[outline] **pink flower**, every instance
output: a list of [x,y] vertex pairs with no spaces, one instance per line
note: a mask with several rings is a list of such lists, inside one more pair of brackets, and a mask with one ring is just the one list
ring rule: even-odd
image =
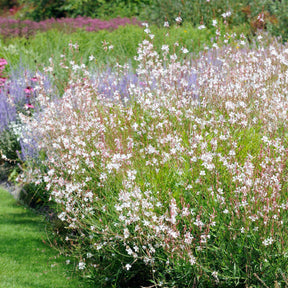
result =
[[31,108],[32,109],[36,108],[31,104],[25,104],[25,108],[27,109]]
[[2,77],[0,77],[0,86],[4,86],[5,82],[6,82],[6,78]]
[[9,63],[5,60],[7,59],[0,58],[0,66],[2,66],[3,64],[3,66],[8,64]]
[[26,88],[24,89],[25,93],[30,94],[32,91],[33,93],[33,88],[27,87],[29,88]]

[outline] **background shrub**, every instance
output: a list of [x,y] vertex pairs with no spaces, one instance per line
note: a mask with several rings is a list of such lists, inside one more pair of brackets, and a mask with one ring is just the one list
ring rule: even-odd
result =
[[139,15],[144,6],[148,4],[152,1],[150,0],[81,0],[67,0],[69,1],[43,0],[39,1],[35,0],[19,0],[20,4],[24,5],[25,9],[22,13],[21,17],[28,18],[35,21],[38,21],[50,18],[71,17],[82,16],[86,16],[95,18],[110,19],[116,17],[130,17]]
[[[211,19],[221,19],[225,22],[236,26],[245,24],[250,26],[251,31],[255,31],[259,25],[257,18],[261,13],[265,16],[263,27],[273,33],[273,35],[282,36],[283,40],[287,41],[287,1],[267,0],[246,0],[242,1],[238,0],[197,1],[185,0],[166,1],[162,0],[118,0],[114,1],[110,0],[71,0],[67,1],[43,0],[40,1],[32,0],[7,1],[3,0],[0,4],[6,10],[12,7],[16,7],[7,14],[20,19],[29,19],[35,21],[39,21],[51,18],[72,17],[83,16],[95,18],[108,19],[119,17],[137,17],[143,21],[147,21],[152,24],[162,25],[165,19],[172,23],[175,18],[179,15],[186,21],[195,26],[202,24],[209,25]],[[227,16],[226,12],[231,12],[231,16]]]
[[95,32],[100,30],[104,30],[111,31],[116,29],[120,26],[124,26],[130,24],[138,25],[141,23],[135,19],[137,18],[130,19],[128,18],[115,18],[108,21],[97,19],[93,19],[89,17],[80,17],[74,18],[67,18],[55,19],[53,18],[37,22],[30,20],[20,20],[12,19],[5,17],[0,17],[0,33],[4,40],[17,37],[28,39],[40,32],[45,32],[49,30],[56,29],[64,33],[71,33],[76,32],[79,28],[90,32]]
[[[9,9],[13,9],[11,8],[18,6],[18,1],[16,0],[0,0],[0,15],[4,13],[7,13]],[[11,10],[10,13],[12,12]]]
[[[40,21],[53,18],[70,17],[74,18],[78,16],[106,19],[118,17],[136,17],[142,21],[147,21],[151,24],[156,24],[161,27],[166,18],[171,24],[179,14],[182,19],[197,27],[201,24],[211,27],[211,19],[217,19],[236,27],[240,25],[247,25],[253,33],[259,28],[265,28],[274,35],[283,37],[283,41],[287,41],[287,1],[267,0],[258,0],[254,1],[248,0],[242,1],[222,0],[212,1],[170,0],[166,1],[160,0],[118,0],[114,1],[108,0],[71,0],[67,1],[43,0],[39,1],[33,0],[20,0],[17,2],[9,2],[2,0],[2,5],[6,10],[13,6],[14,8],[5,16],[13,17],[18,19]],[[259,25],[259,15],[263,15],[264,22]],[[24,35],[28,35],[25,29],[20,28]]]
[[273,17],[273,21],[269,21],[269,17],[271,18],[270,14],[267,16],[268,20],[267,25],[267,30],[271,32],[272,36],[273,35],[282,37],[282,41],[285,42],[288,40],[288,2],[286,1],[268,1],[270,2],[266,5],[267,9],[275,19]]

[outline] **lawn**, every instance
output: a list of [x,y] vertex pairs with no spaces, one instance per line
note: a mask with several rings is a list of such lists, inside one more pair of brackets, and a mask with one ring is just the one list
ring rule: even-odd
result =
[[57,251],[44,242],[47,238],[44,220],[42,216],[37,215],[30,210],[18,204],[8,192],[0,188],[0,277],[1,287],[10,288],[42,288],[89,287],[82,282],[76,276],[72,274],[72,264],[67,265],[65,257],[59,255]]

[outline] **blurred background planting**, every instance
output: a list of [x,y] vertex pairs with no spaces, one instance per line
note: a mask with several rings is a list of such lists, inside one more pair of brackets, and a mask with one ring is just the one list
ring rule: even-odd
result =
[[[38,22],[53,18],[55,19],[64,18],[89,17],[107,20],[119,17],[122,18],[126,17],[130,18],[135,17],[142,21],[147,21],[151,24],[163,25],[165,18],[172,23],[178,14],[184,20],[195,26],[202,24],[209,25],[211,19],[221,19],[233,26],[246,25],[251,31],[255,32],[259,25],[257,18],[262,14],[264,20],[263,27],[276,36],[282,36],[283,40],[287,40],[288,35],[287,31],[288,15],[288,2],[285,0],[281,1],[277,0],[208,0],[195,1],[191,0],[86,0],[40,0],[0,0],[0,11],[2,11],[2,16],[19,20],[28,20]],[[0,26],[8,24],[1,23]]]

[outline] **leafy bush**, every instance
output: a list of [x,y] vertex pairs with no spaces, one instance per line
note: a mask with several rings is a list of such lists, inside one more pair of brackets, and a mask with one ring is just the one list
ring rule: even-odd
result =
[[20,151],[19,136],[12,130],[16,130],[17,128],[15,124],[10,124],[10,128],[11,129],[2,131],[0,135],[1,135],[0,140],[0,148],[2,152],[2,157],[4,154],[4,157],[10,160],[15,161],[18,159],[17,151]]
[[267,28],[273,35],[282,37],[282,41],[285,42],[288,40],[288,31],[287,27],[288,23],[288,6],[287,1],[270,1],[270,2],[267,6],[267,10],[276,18],[273,22],[269,20],[270,15],[267,15],[266,20],[264,17],[264,19],[267,23]]
[[18,136],[14,134],[12,130],[5,130],[0,132],[0,182],[3,181],[7,181],[9,177],[9,175],[15,167],[15,165],[18,161],[18,157],[17,152],[21,149],[19,141]]
[[[230,23],[236,24],[237,25],[245,23],[245,14],[241,10],[248,5],[250,1],[228,1],[224,0],[214,1],[185,1],[181,0],[171,1],[173,0],[166,1],[160,0],[156,0],[151,3],[142,13],[141,17],[148,19],[153,23],[160,25],[167,19],[167,21],[171,22],[175,19],[175,15],[179,15],[183,20],[188,22],[195,26],[202,24],[208,25],[212,19],[218,19],[223,18]],[[227,14],[227,12],[231,12],[231,15]],[[259,1],[253,1],[259,4]]]
[[[27,168],[22,177],[24,181],[46,186],[51,198],[57,203],[60,220],[67,224],[68,233],[63,239],[79,262],[78,269],[87,277],[102,285],[121,287],[139,280],[138,285],[147,285],[148,280],[157,286],[176,287],[227,287],[242,286],[285,284],[287,271],[287,185],[288,170],[287,97],[285,91],[287,84],[287,49],[278,42],[259,42],[250,49],[244,36],[238,40],[227,34],[223,35],[227,45],[221,48],[216,42],[211,43],[212,48],[200,53],[197,58],[188,57],[188,50],[178,43],[170,44],[166,35],[158,53],[150,39],[156,40],[146,26],[148,38],[138,45],[136,60],[138,64],[135,74],[131,65],[115,63],[114,69],[90,71],[80,63],[70,62],[64,65],[53,62],[46,70],[50,75],[58,67],[69,72],[69,81],[63,97],[51,100],[51,95],[44,92],[40,74],[38,81],[41,96],[38,100],[42,110],[23,120],[28,128],[24,138],[28,149],[29,143],[47,156],[40,162],[47,170],[40,169],[36,160],[27,158]],[[144,271],[149,279],[144,280],[139,271]]]
[[14,9],[12,8],[18,5],[18,1],[16,0],[0,0],[0,11],[6,12],[7,10],[12,9]]
[[22,8],[21,12],[21,16],[25,18],[25,19],[29,18],[35,21],[40,21],[49,18],[57,18],[64,17],[66,16],[64,11],[61,11],[60,7],[66,2],[62,0],[58,1],[54,0],[42,0],[38,1],[28,0],[21,0],[18,2],[22,5],[26,5]]
[[61,9],[67,11],[67,14],[73,17],[80,15],[94,17],[92,18],[110,19],[116,17],[133,17],[138,16],[143,8],[151,2],[151,0],[107,0],[91,1],[93,0],[87,1],[80,1],[70,0],[67,4],[62,6]]
[[[244,1],[227,1],[223,0],[217,1],[185,1],[181,0],[171,1],[156,0],[151,2],[142,12],[140,16],[150,22],[161,26],[165,19],[172,23],[175,18],[175,15],[180,15],[183,20],[188,22],[195,26],[199,26],[200,24],[209,25],[211,19],[221,19],[225,22],[233,26],[244,25],[248,26],[254,34],[259,28],[261,29],[265,28],[275,36],[281,36],[284,43],[288,38],[287,20],[288,10],[288,6],[287,1],[268,0],[262,1],[263,0],[252,1],[248,0]],[[264,22],[259,23],[259,19]]]
[[23,16],[27,18],[31,19],[35,21],[39,21],[50,18],[70,17],[85,16],[95,18],[100,18],[110,19],[116,17],[131,17],[139,15],[140,11],[145,4],[149,4],[151,0],[107,0],[78,0],[58,1],[54,0],[50,1],[44,0],[39,1],[33,0],[28,1],[24,0],[20,1],[20,3],[24,4],[26,10]]
[[[211,19],[217,19],[230,24],[235,27],[239,25],[245,25],[250,27],[251,31],[255,32],[259,28],[264,28],[270,31],[277,36],[282,36],[284,42],[287,38],[287,1],[267,0],[259,0],[255,1],[247,0],[243,1],[237,0],[230,1],[222,0],[212,1],[164,0],[157,0],[153,1],[149,0],[99,0],[95,1],[89,0],[50,1],[44,0],[38,1],[32,0],[26,1],[19,1],[21,9],[17,8],[12,14],[16,14],[19,19],[28,19],[36,21],[40,21],[53,18],[85,16],[94,18],[109,19],[117,17],[137,17],[143,21],[147,21],[151,24],[163,25],[165,19],[171,23],[173,22],[177,15],[181,15],[183,20],[188,22],[194,26],[198,26],[202,24],[209,25]],[[258,19],[262,14],[264,18],[260,27]]]

